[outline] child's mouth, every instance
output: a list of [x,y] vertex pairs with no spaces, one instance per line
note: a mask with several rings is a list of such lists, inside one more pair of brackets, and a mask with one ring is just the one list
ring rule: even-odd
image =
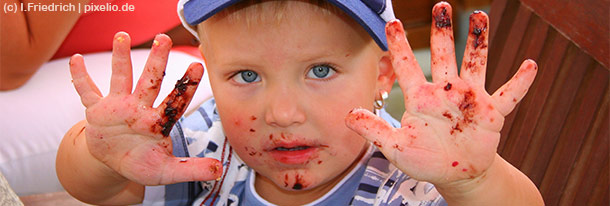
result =
[[310,146],[298,146],[296,147],[289,148],[283,147],[278,147],[273,150],[282,151],[295,151],[304,150],[310,148]]
[[281,146],[277,146],[272,149],[266,151],[274,159],[280,163],[292,165],[299,165],[308,164],[310,160],[317,156],[318,148],[314,146],[306,145],[300,145],[296,146],[290,145],[283,145]]

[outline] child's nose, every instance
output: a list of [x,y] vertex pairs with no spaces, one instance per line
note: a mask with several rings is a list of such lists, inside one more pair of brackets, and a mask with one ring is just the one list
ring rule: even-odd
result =
[[302,109],[300,105],[301,101],[299,101],[300,97],[299,92],[291,91],[286,88],[282,88],[276,90],[268,95],[267,96],[265,119],[267,124],[280,127],[286,127],[297,124],[301,124],[306,120],[306,116]]

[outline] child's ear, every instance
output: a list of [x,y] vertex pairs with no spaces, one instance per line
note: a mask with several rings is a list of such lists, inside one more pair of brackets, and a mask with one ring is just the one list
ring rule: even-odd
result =
[[389,52],[384,52],[379,61],[378,65],[379,73],[377,79],[377,88],[378,90],[382,90],[388,92],[389,94],[395,81],[396,77],[390,56],[389,57]]

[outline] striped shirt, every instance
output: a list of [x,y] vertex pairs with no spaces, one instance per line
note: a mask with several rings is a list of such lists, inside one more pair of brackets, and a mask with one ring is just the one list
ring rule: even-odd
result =
[[[178,157],[205,157],[219,159],[225,166],[220,180],[196,182],[188,182],[159,186],[147,186],[143,205],[225,205],[229,206],[238,205],[272,205],[257,194],[254,188],[255,172],[242,161],[229,144],[224,134],[220,120],[215,107],[215,100],[211,99],[203,104],[191,115],[178,121],[170,133],[173,143],[173,154]],[[375,146],[370,145],[366,153],[357,166],[326,194],[307,205],[409,205],[426,206],[447,205],[432,184],[412,179],[391,164]],[[400,123],[391,117],[384,109],[377,113],[394,127],[400,127]]]

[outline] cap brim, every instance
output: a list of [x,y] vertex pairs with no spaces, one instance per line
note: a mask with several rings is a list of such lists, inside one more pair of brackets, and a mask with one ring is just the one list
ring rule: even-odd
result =
[[[369,34],[379,46],[382,50],[386,51],[388,50],[385,29],[386,22],[375,12],[366,5],[361,0],[328,0],[328,1],[342,10],[360,24]],[[186,22],[191,25],[196,25],[207,19],[222,10],[240,1],[241,0],[225,0],[203,1],[202,0],[196,1],[192,0],[185,3],[183,13]]]
[[222,10],[230,6],[235,3],[239,2],[241,0],[227,0],[199,1],[194,1],[192,0],[185,3],[183,13],[185,20],[191,25],[196,25],[200,23]]
[[376,13],[361,1],[359,0],[327,0],[341,9],[359,23],[371,36],[380,47],[382,50],[387,51],[388,49],[387,44],[387,40],[385,32],[385,28],[386,22]]

